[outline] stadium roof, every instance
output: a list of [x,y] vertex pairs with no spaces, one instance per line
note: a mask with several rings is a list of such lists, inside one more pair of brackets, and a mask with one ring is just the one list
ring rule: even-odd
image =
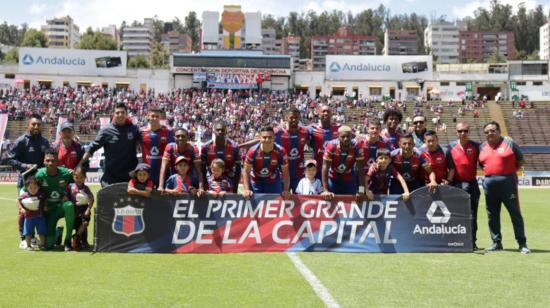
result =
[[290,55],[280,55],[264,54],[262,50],[204,50],[198,53],[173,53],[174,56],[199,57],[229,57],[231,58],[240,57],[255,58],[253,57],[262,58],[290,58]]

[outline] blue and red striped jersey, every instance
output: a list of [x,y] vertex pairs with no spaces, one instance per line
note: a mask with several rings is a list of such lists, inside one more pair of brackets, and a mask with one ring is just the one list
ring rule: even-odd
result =
[[174,142],[174,135],[171,130],[164,126],[153,132],[148,126],[140,128],[141,140],[141,149],[143,162],[149,164],[151,168],[150,178],[157,187],[159,183],[160,168],[164,151],[168,143]]
[[323,128],[321,124],[315,124],[311,125],[308,129],[308,137],[311,141],[311,145],[313,149],[314,158],[317,162],[317,166],[322,166],[324,150],[327,143],[332,140],[338,138],[338,130],[340,125],[336,123],[332,123],[330,128],[327,129]]
[[279,145],[275,143],[272,152],[266,153],[263,151],[260,143],[250,148],[247,153],[245,159],[245,164],[252,166],[250,174],[252,182],[258,182],[263,181],[269,183],[275,183],[279,181],[281,177],[282,166],[288,165],[288,157],[286,151]]
[[289,163],[289,173],[291,178],[300,179],[304,176],[304,148],[307,142],[308,136],[307,128],[303,127],[299,127],[297,132],[291,132],[284,128],[280,127],[275,129],[275,142],[284,148],[287,152]]
[[329,177],[330,179],[335,180],[352,181],[355,176],[354,166],[357,161],[364,160],[364,151],[362,147],[358,145],[356,141],[352,139],[352,144],[346,151],[342,151],[340,141],[339,139],[332,139],[326,146],[323,159],[330,162]]

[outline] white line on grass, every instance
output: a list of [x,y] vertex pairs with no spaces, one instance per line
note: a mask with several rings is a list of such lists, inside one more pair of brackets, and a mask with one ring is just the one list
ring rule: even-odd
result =
[[336,300],[332,296],[327,289],[315,275],[302,261],[297,254],[291,252],[287,254],[297,269],[311,286],[317,295],[324,303],[328,307],[339,308],[340,306]]
[[14,201],[17,199],[12,198],[8,198],[0,197],[0,200]]

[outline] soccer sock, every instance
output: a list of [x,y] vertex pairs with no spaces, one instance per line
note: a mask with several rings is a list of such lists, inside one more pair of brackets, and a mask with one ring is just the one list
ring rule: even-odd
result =
[[65,220],[66,226],[66,231],[65,242],[70,242],[72,238],[72,233],[74,228],[75,216],[73,203],[69,201],[65,201],[62,206],[63,206]]

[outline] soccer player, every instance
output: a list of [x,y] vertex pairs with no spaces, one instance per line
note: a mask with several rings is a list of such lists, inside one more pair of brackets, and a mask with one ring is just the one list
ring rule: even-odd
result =
[[60,138],[58,142],[54,146],[58,153],[59,166],[61,166],[71,170],[74,170],[82,158],[85,151],[83,147],[80,143],[75,140],[74,135],[74,130],[73,126],[70,122],[66,122],[61,125]]
[[216,159],[221,159],[224,163],[223,175],[230,179],[233,192],[236,193],[238,188],[241,174],[241,157],[238,144],[227,137],[227,128],[225,123],[220,121],[215,124],[213,128],[214,132],[214,140],[207,141],[202,147],[201,154],[202,168],[202,172],[207,175],[207,179],[211,177],[212,173],[207,167],[212,165],[212,162]]
[[[420,171],[421,167],[428,174],[429,182],[427,185],[430,191],[434,192],[437,186],[437,183],[435,179],[435,174],[431,169],[430,164],[414,150],[414,142],[411,134],[408,134],[401,136],[399,142],[400,148],[392,151],[391,154],[393,164],[397,171],[402,175],[406,182],[409,190],[411,192],[418,188],[424,186],[424,182],[420,175]],[[390,187],[390,194],[402,194],[403,192],[402,188],[397,183],[393,183]]]
[[180,156],[184,156],[192,161],[192,168],[189,172],[192,174],[194,169],[196,173],[195,175],[199,181],[197,194],[200,198],[204,193],[204,181],[201,168],[202,163],[200,158],[197,154],[197,150],[188,142],[189,136],[187,131],[183,128],[179,128],[174,131],[175,142],[168,144],[164,151],[160,172],[159,185],[159,190],[161,193],[165,186],[166,171],[170,170],[170,175],[177,174],[176,165],[176,159]]
[[382,130],[381,135],[382,139],[390,145],[392,150],[398,149],[400,145],[399,144],[401,134],[399,130],[399,125],[401,122],[403,117],[401,112],[397,110],[390,109],[386,110],[383,116],[383,121],[386,126],[386,128]]
[[127,116],[127,107],[122,103],[118,103],[115,107],[113,121],[100,130],[79,164],[81,166],[88,161],[95,151],[102,147],[104,148],[105,158],[105,164],[104,173],[101,179],[101,185],[104,187],[116,183],[129,181],[129,172],[133,170],[138,164],[137,154],[136,150],[138,145],[141,141],[141,135],[137,126],[133,124]]
[[456,129],[459,140],[451,142],[448,146],[446,156],[447,162],[449,169],[448,181],[454,186],[463,190],[470,194],[470,207],[473,219],[472,226],[472,232],[474,249],[477,250],[476,239],[477,241],[477,216],[480,194],[478,183],[476,177],[479,154],[479,148],[480,144],[474,141],[470,140],[469,135],[470,129],[467,122],[462,121],[456,124]]
[[290,187],[293,193],[295,193],[298,183],[304,175],[304,148],[307,142],[308,136],[307,128],[299,126],[300,114],[299,110],[294,107],[286,112],[286,119],[284,127],[275,128],[275,142],[283,147],[287,153],[289,158]]
[[485,250],[490,251],[497,251],[503,249],[500,221],[500,215],[501,205],[503,202],[511,217],[515,236],[519,246],[519,251],[523,254],[530,253],[526,240],[524,222],[520,209],[517,176],[516,172],[524,165],[524,160],[523,155],[518,145],[509,138],[505,138],[501,137],[500,126],[498,122],[492,121],[484,125],[484,133],[486,137],[486,141],[480,147],[479,160],[485,175],[483,186],[485,196],[489,227],[493,244]]
[[[364,153],[363,149],[353,138],[353,134],[351,128],[347,126],[343,126],[338,129],[339,137],[329,142],[326,146],[323,161],[322,174],[323,194],[326,199],[332,199],[335,194],[350,195],[357,195],[358,198],[363,198],[365,194],[364,157]],[[358,175],[355,174],[355,165],[357,168]],[[357,184],[357,179],[359,179],[359,187]]]
[[[360,141],[360,143],[364,150],[366,163],[364,165],[364,171],[365,175],[367,174],[371,165],[376,162],[377,155],[377,151],[385,149],[390,150],[391,146],[380,137],[381,129],[381,124],[379,120],[375,118],[371,118],[368,122],[367,138]],[[365,183],[369,182],[366,179]]]
[[[448,174],[447,161],[445,155],[445,153],[439,144],[438,137],[435,131],[430,130],[425,133],[425,145],[421,149],[421,157],[427,161],[435,175],[435,179],[436,183],[445,185],[449,184],[448,179]],[[425,183],[429,183],[430,181],[428,173],[422,172],[424,179]]]
[[412,133],[413,139],[414,139],[415,147],[419,149],[422,147],[425,142],[425,135],[427,131],[426,126],[426,120],[424,116],[418,115],[413,118],[413,121],[414,129]]
[[[329,141],[338,138],[338,129],[340,125],[336,123],[332,123],[332,113],[331,108],[327,105],[322,105],[319,110],[319,116],[320,120],[318,124],[311,125],[308,129],[308,139],[310,143],[309,145],[313,150],[314,159],[317,161],[318,166],[323,166],[323,157],[325,146]],[[321,174],[322,168],[318,168],[318,173],[317,177],[320,178]]]
[[74,228],[75,213],[72,202],[67,200],[65,193],[67,185],[72,179],[71,173],[65,167],[58,167],[58,153],[52,148],[45,151],[44,163],[45,167],[38,170],[36,174],[36,178],[41,181],[41,189],[45,194],[47,198],[48,211],[46,213],[46,223],[47,227],[46,240],[46,249],[50,249],[54,247],[57,222],[61,218],[65,217],[66,230],[66,234],[64,243],[65,251],[71,251],[71,246],[72,232]]
[[[16,169],[19,173],[17,187],[18,195],[23,185],[23,178],[22,174],[26,173],[29,176],[39,168],[43,167],[44,161],[44,153],[50,146],[48,140],[41,135],[42,129],[42,122],[40,114],[32,114],[29,119],[27,130],[25,134],[16,139],[8,155],[8,163]],[[23,233],[24,216],[20,211],[18,218],[19,235],[21,240],[20,244],[20,248],[26,248],[26,242]]]
[[245,198],[250,198],[253,193],[265,193],[282,194],[283,198],[288,198],[290,195],[290,186],[288,166],[288,159],[286,151],[279,145],[274,143],[274,129],[270,126],[263,126],[260,132],[261,142],[249,149],[246,155],[243,173],[243,178],[244,190],[242,194]]
[[162,113],[163,112],[159,109],[154,108],[149,110],[147,117],[148,119],[148,125],[140,129],[141,139],[141,145],[142,159],[143,163],[149,164],[151,166],[150,177],[156,187],[159,187],[159,180],[162,157],[167,144],[174,142],[174,135],[172,131],[165,126],[161,125],[160,120]]

